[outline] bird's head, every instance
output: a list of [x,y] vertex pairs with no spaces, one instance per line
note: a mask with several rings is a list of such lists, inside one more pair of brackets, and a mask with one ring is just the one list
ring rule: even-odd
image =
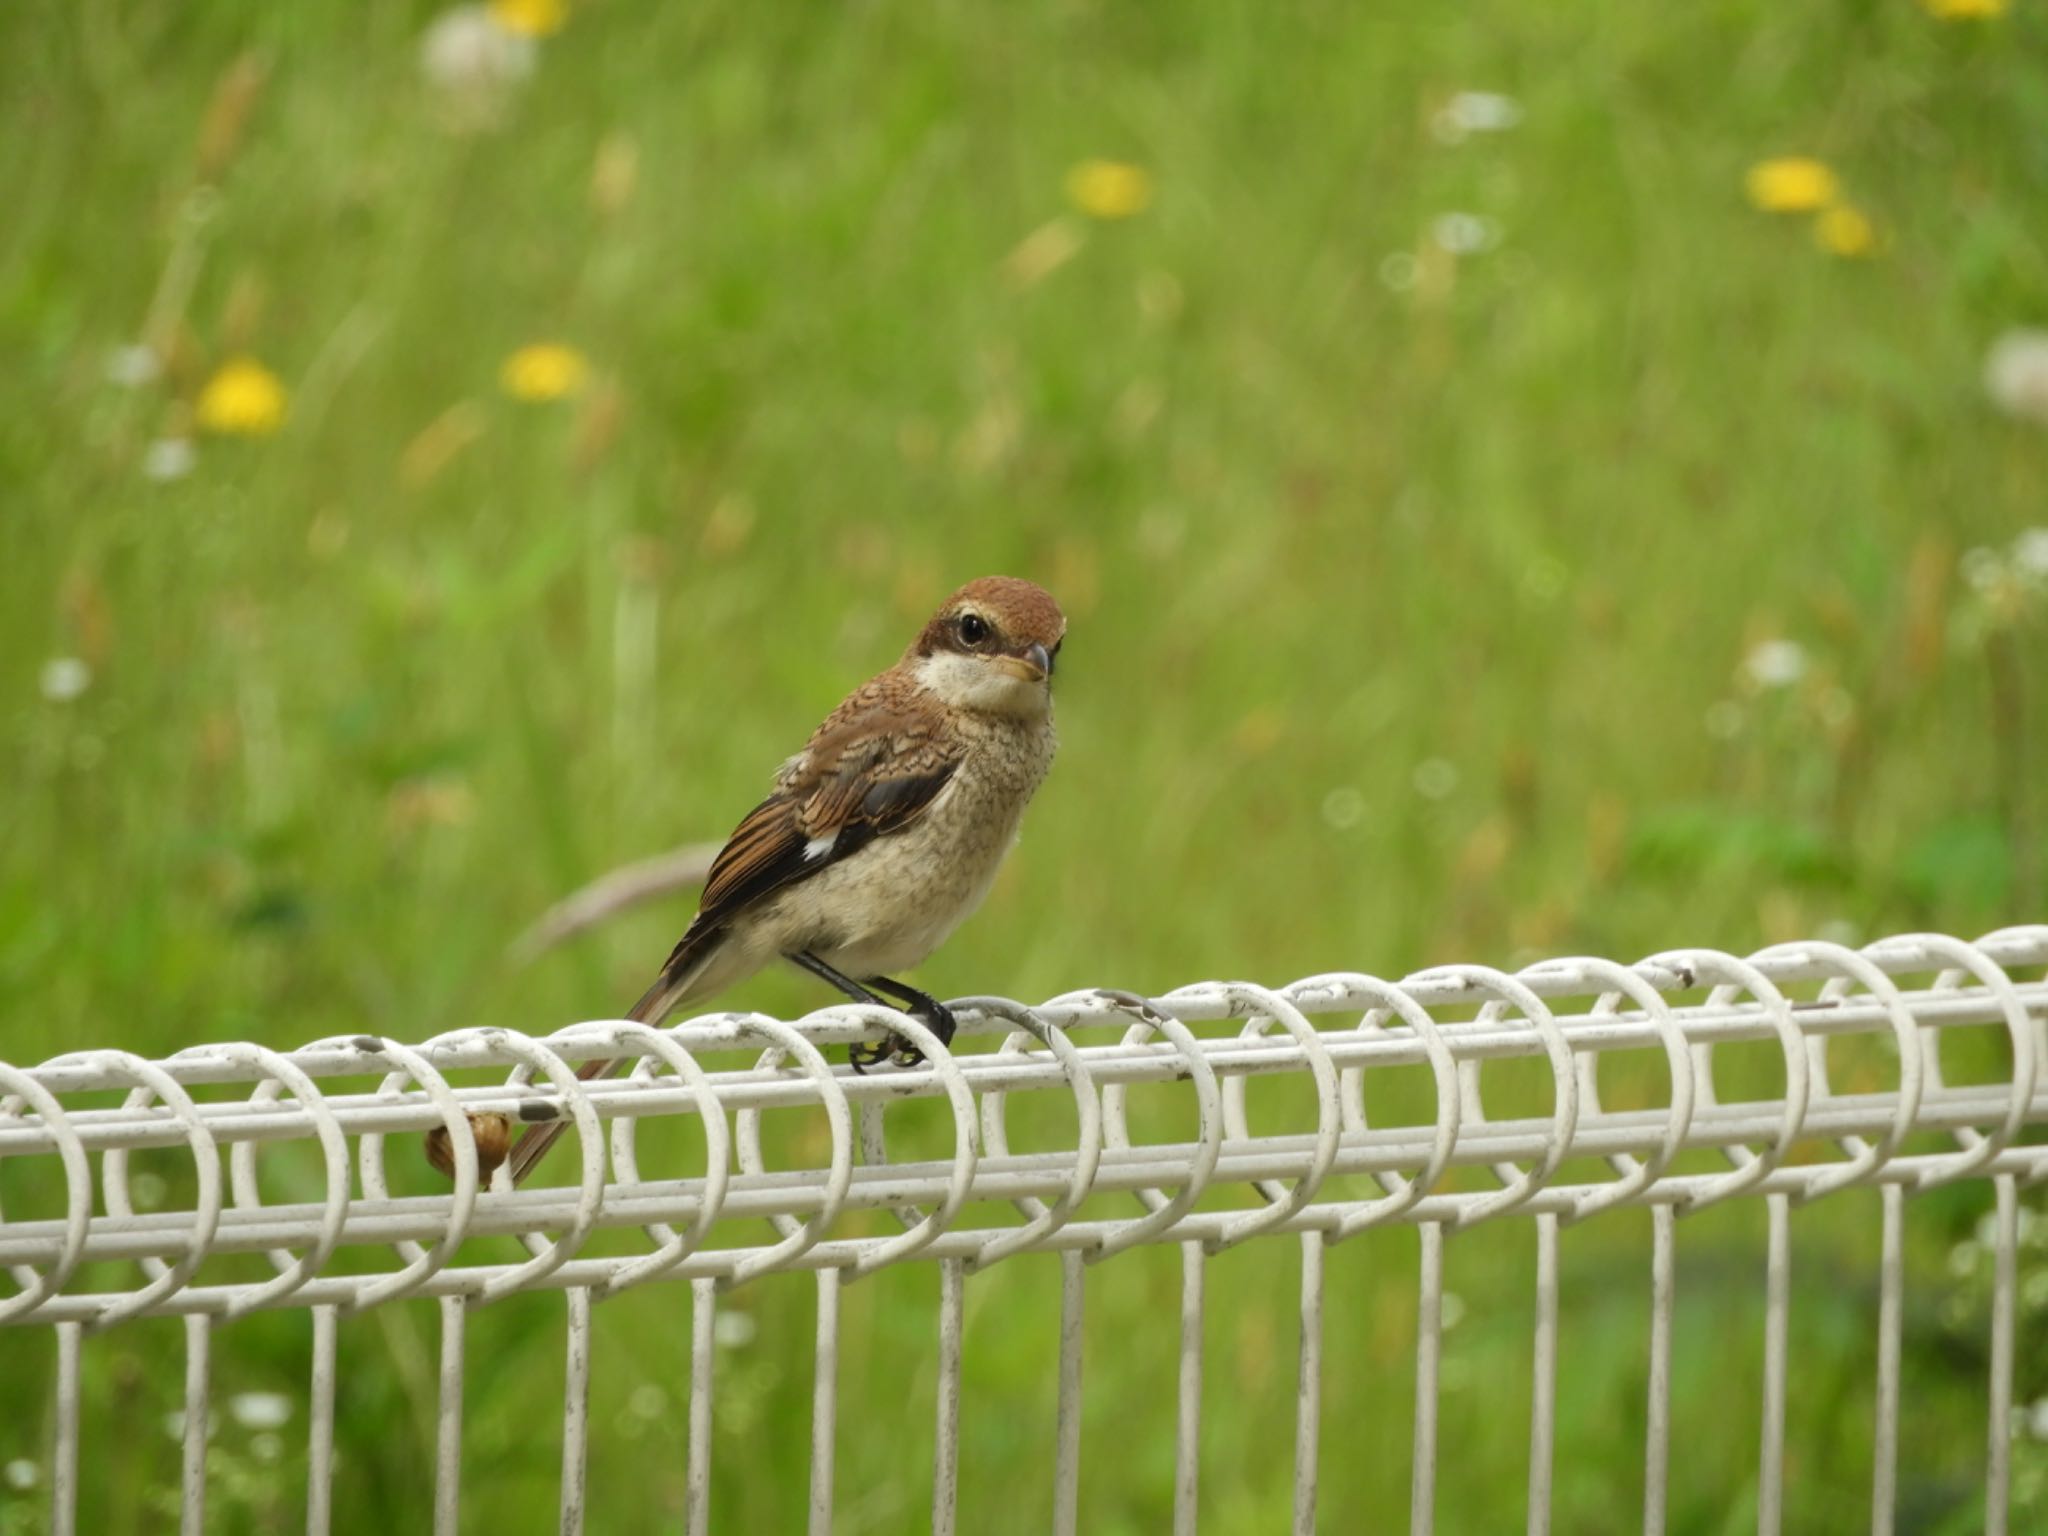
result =
[[1050,710],[1050,682],[1067,623],[1054,598],[1035,584],[1018,578],[994,576],[977,579],[960,588],[940,607],[903,658],[916,680],[950,707],[976,712],[1029,718],[1044,715]]

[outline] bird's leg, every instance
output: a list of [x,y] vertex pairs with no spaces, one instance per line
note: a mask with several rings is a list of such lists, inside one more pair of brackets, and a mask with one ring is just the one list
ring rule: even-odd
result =
[[[931,1029],[942,1045],[950,1045],[956,1031],[956,1021],[950,1009],[929,995],[891,978],[876,976],[864,979],[866,986],[893,996],[905,1005],[905,1011]],[[922,1052],[898,1037],[891,1057],[898,1066],[914,1066],[924,1059]]]
[[[885,999],[848,977],[808,951],[792,953],[788,958],[798,966],[825,981],[852,1000],[886,1008],[891,1006]],[[849,1062],[857,1074],[864,1074],[868,1067],[878,1065],[892,1058],[899,1039],[893,1034],[879,1046],[857,1041],[849,1046]]]
[[[898,1065],[914,1065],[923,1059],[921,1052],[893,1033],[878,1045],[859,1041],[849,1046],[849,1062],[857,1073],[864,1074],[867,1068],[892,1061]],[[807,950],[789,955],[790,961],[831,985],[853,1000],[887,1008],[893,1006],[869,987],[846,976]],[[950,1013],[929,997],[878,977],[873,983],[912,1004],[906,1011],[932,1027],[943,1040],[950,1039],[954,1027]]]

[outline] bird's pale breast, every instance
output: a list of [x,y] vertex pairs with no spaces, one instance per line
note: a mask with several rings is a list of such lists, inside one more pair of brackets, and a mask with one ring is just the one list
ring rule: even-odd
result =
[[916,821],[900,832],[880,837],[857,853],[783,893],[763,916],[782,953],[808,948],[838,970],[856,977],[884,975],[918,965],[980,904],[1015,837],[1022,813],[1050,767],[1056,743],[1050,718],[1035,721],[967,720],[958,727],[969,736],[968,749],[950,783]]

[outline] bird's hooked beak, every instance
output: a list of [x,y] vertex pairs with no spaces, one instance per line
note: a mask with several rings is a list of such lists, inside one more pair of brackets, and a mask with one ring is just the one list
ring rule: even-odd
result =
[[1050,677],[1054,669],[1053,659],[1043,644],[1034,642],[1020,654],[999,656],[996,660],[997,667],[1007,675],[1027,683],[1043,682]]

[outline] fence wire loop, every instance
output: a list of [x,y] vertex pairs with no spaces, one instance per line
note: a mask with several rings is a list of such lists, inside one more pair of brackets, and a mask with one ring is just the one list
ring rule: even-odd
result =
[[[53,1137],[61,1161],[66,1190],[64,1232],[59,1252],[41,1269],[26,1263],[8,1266],[20,1290],[15,1295],[0,1300],[0,1324],[31,1315],[49,1299],[60,1294],[81,1259],[89,1233],[93,1207],[91,1166],[86,1152],[58,1098],[27,1072],[0,1062],[0,1086],[7,1094],[0,1102],[0,1119],[20,1119],[25,1108],[31,1110]],[[0,1225],[5,1225],[4,1209],[0,1209]]]
[[[509,1085],[523,1088],[540,1072],[563,1098],[577,1134],[580,1158],[580,1178],[574,1215],[560,1237],[551,1242],[535,1230],[519,1234],[532,1259],[490,1277],[474,1297],[481,1304],[524,1291],[557,1270],[582,1247],[597,1224],[605,1182],[605,1148],[599,1122],[585,1083],[560,1055],[541,1042],[511,1029],[493,1027],[479,1031],[458,1031],[429,1042],[429,1048],[478,1037],[497,1054],[512,1058],[516,1064]],[[495,1193],[508,1196],[513,1190],[510,1166],[501,1163],[494,1175]]]
[[[1682,1149],[1693,1122],[1695,1091],[1693,1064],[1684,1034],[1667,1000],[1640,969],[1631,969],[1603,959],[1584,957],[1537,963],[1523,972],[1524,979],[1536,984],[1550,977],[1582,979],[1602,988],[1588,1013],[1594,1018],[1614,1018],[1624,1000],[1634,1004],[1655,1029],[1665,1057],[1670,1086],[1663,1137],[1645,1158],[1626,1152],[1611,1154],[1606,1161],[1621,1176],[1605,1187],[1577,1192],[1571,1209],[1561,1218],[1567,1225],[1634,1199],[1665,1173]],[[1574,1058],[1580,1111],[1596,1118],[1602,1113],[1598,1081],[1598,1054],[1588,1052]]]
[[[1491,1170],[1504,1186],[1499,1192],[1464,1206],[1448,1227],[1453,1232],[1518,1208],[1547,1185],[1570,1148],[1578,1121],[1578,1078],[1569,1044],[1551,1010],[1528,986],[1513,976],[1481,966],[1442,967],[1409,979],[1415,986],[1444,981],[1487,998],[1479,1016],[1481,1023],[1497,1023],[1512,1007],[1539,1033],[1553,1078],[1553,1109],[1550,1132],[1541,1157],[1526,1171],[1510,1163],[1494,1163]],[[1481,1061],[1471,1060],[1459,1066],[1464,1124],[1485,1125],[1486,1115],[1480,1091]]]
[[[2042,1053],[2035,1023],[2029,1019],[2008,974],[1980,948],[1940,934],[1914,934],[1906,940],[1947,965],[1933,983],[1937,991],[1956,991],[1968,976],[1997,999],[2008,1032],[2013,1064],[2005,1117],[1989,1134],[1968,1126],[1956,1129],[1955,1138],[1964,1150],[1949,1161],[1923,1175],[1921,1188],[1971,1175],[1986,1167],[2020,1132],[2036,1087]],[[1927,1035],[1923,1063],[1928,1083],[1936,1088],[1944,1087],[1938,1039]]]
[[[1815,1001],[1823,1007],[1838,1004],[1858,988],[1882,1004],[1900,1060],[1900,1082],[1895,1094],[1897,1108],[1884,1132],[1874,1140],[1851,1133],[1836,1139],[1850,1157],[1841,1167],[1813,1179],[1797,1197],[1802,1203],[1865,1181],[1888,1163],[1911,1131],[1920,1109],[1925,1077],[1918,1050],[1917,1027],[1894,981],[1865,956],[1842,945],[1823,940],[1770,947],[1752,958],[1764,963],[1774,959],[1804,960],[1829,973]],[[1806,1039],[1811,1083],[1823,1101],[1832,1095],[1828,1066],[1828,1037],[1814,1034]]]
[[[1318,976],[1301,985],[1329,996],[1336,1007],[1367,1007],[1356,1032],[1368,1039],[1387,1039],[1386,1018],[1399,1017],[1420,1043],[1432,1074],[1436,1095],[1436,1111],[1426,1156],[1414,1176],[1404,1178],[1390,1170],[1374,1170],[1373,1177],[1386,1193],[1382,1199],[1343,1204],[1329,1239],[1336,1242],[1406,1213],[1437,1185],[1450,1165],[1462,1126],[1462,1103],[1457,1062],[1431,1014],[1407,992],[1378,978],[1352,972]],[[1362,1139],[1371,1132],[1364,1095],[1364,1068],[1348,1066],[1340,1075],[1340,1097],[1345,1135]]]
[[[1104,990],[1094,995],[1114,1012],[1132,1017],[1135,1021],[1119,1043],[1126,1048],[1139,1045],[1156,1033],[1163,1037],[1183,1069],[1174,1074],[1193,1087],[1198,1117],[1197,1144],[1185,1163],[1180,1191],[1169,1198],[1159,1187],[1143,1186],[1132,1191],[1151,1214],[1120,1225],[1099,1240],[1086,1259],[1093,1264],[1165,1232],[1191,1210],[1209,1186],[1222,1151],[1223,1126],[1220,1091],[1215,1070],[1200,1042],[1183,1022],[1136,995]],[[1126,1084],[1114,1081],[1105,1087],[1101,1100],[1107,1146],[1119,1153],[1132,1150],[1126,1112]]]
[[[449,1134],[455,1174],[445,1230],[431,1248],[404,1237],[392,1245],[407,1264],[388,1275],[356,1285],[347,1306],[356,1311],[383,1304],[418,1291],[451,1262],[466,1237],[475,1214],[480,1185],[480,1167],[473,1130],[463,1108],[444,1077],[421,1052],[381,1037],[359,1036],[346,1042],[363,1056],[393,1067],[376,1090],[379,1097],[397,1099],[408,1081],[417,1083],[438,1111]],[[383,1134],[372,1131],[359,1137],[361,1183],[366,1201],[389,1201],[383,1158]]]
[[[761,1014],[725,1015],[720,1021],[739,1039],[753,1034],[770,1042],[756,1063],[756,1071],[774,1071],[793,1056],[805,1076],[816,1085],[832,1138],[831,1156],[822,1181],[819,1209],[803,1222],[785,1214],[772,1214],[769,1220],[784,1240],[736,1262],[722,1282],[731,1287],[800,1259],[823,1238],[839,1217],[851,1186],[854,1144],[852,1116],[845,1093],[819,1049],[796,1028]],[[764,1173],[758,1108],[749,1105],[737,1113],[737,1142],[743,1174],[758,1177]]]
[[[1803,1036],[1786,997],[1761,970],[1744,960],[1715,950],[1692,950],[1653,956],[1645,964],[1666,966],[1689,987],[1697,983],[1712,983],[1705,1007],[1724,1008],[1745,992],[1755,999],[1771,1025],[1784,1058],[1785,1086],[1776,1134],[1761,1154],[1738,1142],[1731,1142],[1723,1151],[1736,1170],[1696,1190],[1679,1204],[1680,1213],[1699,1210],[1758,1186],[1776,1170],[1801,1135],[1810,1102],[1809,1060]],[[1719,1107],[1711,1043],[1694,1045],[1697,1106],[1710,1108]]]
[[[863,1004],[849,1004],[833,1011],[870,1024],[878,1022],[908,1038],[925,1059],[918,1071],[928,1067],[943,1088],[953,1112],[954,1154],[945,1191],[938,1205],[928,1213],[908,1202],[890,1207],[909,1229],[896,1237],[865,1245],[846,1278],[856,1278],[908,1257],[927,1246],[948,1229],[971,1194],[980,1156],[980,1128],[973,1096],[952,1053],[933,1031],[915,1017]],[[863,1157],[869,1166],[879,1168],[888,1164],[884,1119],[886,1111],[882,1099],[864,1101],[862,1109]]]
[[[706,1164],[696,1210],[686,1231],[680,1233],[666,1221],[651,1221],[642,1228],[649,1239],[658,1245],[654,1252],[624,1264],[591,1293],[598,1301],[667,1273],[706,1241],[722,1210],[731,1175],[731,1131],[707,1071],[671,1034],[634,1021],[619,1020],[571,1027],[557,1036],[564,1045],[599,1043],[618,1053],[640,1055],[626,1080],[633,1085],[651,1084],[664,1064],[689,1088],[706,1143]],[[638,1116],[620,1115],[612,1121],[611,1148],[613,1166],[621,1183],[635,1184],[643,1182],[637,1159]]]
[[[347,1138],[312,1079],[299,1066],[280,1053],[253,1044],[234,1042],[193,1047],[173,1058],[178,1061],[201,1053],[261,1076],[249,1098],[250,1105],[276,1103],[287,1090],[301,1109],[311,1116],[323,1158],[325,1193],[318,1226],[304,1254],[298,1256],[283,1248],[271,1249],[266,1257],[279,1272],[273,1280],[241,1290],[224,1314],[231,1318],[278,1302],[321,1273],[340,1241],[350,1206],[350,1165]],[[263,1205],[257,1169],[257,1143],[240,1140],[230,1150],[230,1183],[237,1210],[260,1210]]]
[[[1278,993],[1245,982],[1227,982],[1216,986],[1232,1007],[1252,1010],[1239,1038],[1256,1039],[1275,1025],[1283,1028],[1304,1053],[1317,1098],[1317,1122],[1311,1160],[1290,1191],[1277,1180],[1253,1179],[1248,1182],[1269,1207],[1234,1219],[1205,1246],[1213,1254],[1290,1221],[1316,1197],[1335,1160],[1341,1139],[1343,1115],[1337,1073],[1315,1027],[1293,1003]],[[1247,1080],[1236,1073],[1224,1081],[1223,1112],[1225,1136],[1242,1142],[1253,1139],[1246,1110]],[[1170,993],[1164,1002],[1170,1007],[1176,995]]]
[[[969,1264],[970,1273],[1034,1246],[1064,1226],[1093,1189],[1104,1143],[1102,1111],[1094,1079],[1081,1053],[1064,1031],[1029,1009],[999,998],[973,998],[964,1005],[985,1017],[1005,1020],[1014,1026],[998,1049],[998,1056],[1013,1057],[1028,1053],[1033,1043],[1042,1044],[1057,1062],[1071,1090],[1076,1109],[1077,1129],[1073,1167],[1064,1188],[1051,1203],[1027,1193],[1011,1202],[1026,1219],[1023,1226],[992,1238]],[[1009,1159],[1006,1107],[1009,1095],[1001,1088],[991,1088],[982,1095],[982,1136],[986,1155],[992,1159]]]
[[[136,1085],[122,1107],[129,1112],[146,1111],[152,1100],[160,1101],[182,1126],[193,1157],[197,1186],[193,1220],[184,1252],[173,1264],[147,1254],[138,1261],[151,1280],[135,1292],[106,1306],[87,1326],[91,1332],[146,1311],[159,1299],[177,1291],[205,1260],[222,1215],[219,1152],[190,1095],[163,1067],[125,1052],[105,1050],[85,1054],[85,1058]],[[112,1219],[131,1218],[135,1215],[129,1187],[128,1150],[124,1147],[110,1148],[102,1157],[102,1191],[106,1209]]]

